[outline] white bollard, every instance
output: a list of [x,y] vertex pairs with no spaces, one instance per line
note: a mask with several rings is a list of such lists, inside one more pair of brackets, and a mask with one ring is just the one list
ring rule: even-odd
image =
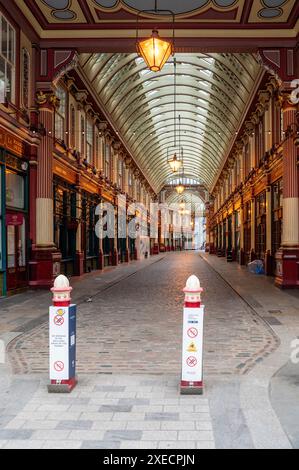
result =
[[199,279],[194,275],[188,278],[184,291],[185,295],[185,299],[183,321],[183,336],[182,359],[182,373],[180,389],[181,394],[203,394],[203,330],[204,306],[201,306],[201,294],[203,290],[200,285]]
[[69,285],[68,279],[63,275],[59,275],[54,282],[54,286],[51,290],[53,293],[53,305],[49,310],[49,332],[50,354],[49,362],[50,380],[48,387],[49,393],[69,393],[76,386],[77,382],[75,371],[76,361],[76,305],[71,304],[70,293],[72,289]]

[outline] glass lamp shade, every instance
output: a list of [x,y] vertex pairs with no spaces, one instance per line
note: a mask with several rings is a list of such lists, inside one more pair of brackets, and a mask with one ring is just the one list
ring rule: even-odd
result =
[[137,41],[136,48],[137,48],[137,52],[144,60],[151,71],[156,72],[162,71],[161,70],[168,59],[173,52],[173,44],[160,38],[157,30],[153,30],[152,35],[150,38],[141,41]]
[[182,184],[178,184],[180,185],[176,186],[176,190],[178,194],[182,194],[185,190],[185,188]]
[[175,153],[171,160],[168,161],[169,164],[171,168],[174,173],[178,171],[180,168],[182,164],[181,160],[178,160],[178,159],[176,154]]

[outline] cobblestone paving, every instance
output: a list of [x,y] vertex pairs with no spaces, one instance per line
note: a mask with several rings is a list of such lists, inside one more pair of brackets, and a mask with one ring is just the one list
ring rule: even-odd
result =
[[[278,340],[270,328],[213,270],[197,253],[184,252],[171,254],[121,281],[92,298],[92,302],[81,304],[78,309],[77,340],[77,371],[79,376],[86,373],[163,374],[180,374],[180,368],[183,288],[189,275],[196,274],[205,290],[203,297],[206,306],[204,360],[205,375],[219,375],[244,374],[278,347]],[[11,341],[8,349],[10,361],[15,374],[44,373],[48,370],[48,326],[47,322]]]

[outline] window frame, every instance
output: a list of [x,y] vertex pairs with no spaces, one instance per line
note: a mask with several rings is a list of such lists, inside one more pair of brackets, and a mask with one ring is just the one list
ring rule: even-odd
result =
[[[3,92],[0,88],[1,102],[3,97],[3,103],[6,99],[14,104],[16,101],[16,49],[17,45],[16,36],[16,30],[9,21],[4,14],[0,12],[0,60],[4,60],[4,87]],[[7,33],[8,35],[6,47],[6,56],[3,52],[3,34],[2,36],[3,28],[3,20],[5,20],[7,27]],[[11,68],[10,94],[10,97],[8,97],[7,88],[7,74],[8,64]],[[12,48],[11,55],[9,58],[9,46],[11,38],[10,35],[12,32]]]
[[[62,142],[65,142],[66,129],[67,117],[67,92],[63,86],[58,86],[56,93],[57,98],[60,100],[59,106],[55,110],[55,139]],[[63,105],[64,113],[62,112],[61,108]],[[59,123],[59,128],[58,126]]]

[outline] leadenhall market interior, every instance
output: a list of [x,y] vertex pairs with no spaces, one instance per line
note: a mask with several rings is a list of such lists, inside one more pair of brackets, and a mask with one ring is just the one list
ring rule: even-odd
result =
[[[190,2],[190,8],[178,2],[164,2],[171,12],[162,12],[148,2],[142,2],[143,13],[138,10],[136,1],[15,1],[0,3],[0,80],[1,94],[0,117],[1,222],[0,295],[12,294],[24,289],[50,287],[56,274],[62,273],[72,277],[169,251],[203,249],[215,257],[226,257],[228,262],[245,265],[257,259],[263,262],[265,275],[281,288],[299,288],[298,91],[298,2],[228,1]],[[114,205],[116,228],[118,217],[117,200],[120,195],[126,197],[126,206],[138,201],[147,208],[140,222],[147,235],[131,238],[128,231],[124,237],[98,239],[95,228],[99,218],[96,208],[102,201]],[[175,233],[172,210],[165,221],[160,213],[157,236],[150,235],[150,205],[152,203],[191,205],[191,222],[187,234]],[[168,41],[162,57],[151,57],[156,64],[149,64],[141,40],[152,35],[154,40],[165,35]],[[127,214],[127,227],[135,214]],[[134,36],[139,42],[137,55]],[[222,37],[223,27],[229,32]]]

